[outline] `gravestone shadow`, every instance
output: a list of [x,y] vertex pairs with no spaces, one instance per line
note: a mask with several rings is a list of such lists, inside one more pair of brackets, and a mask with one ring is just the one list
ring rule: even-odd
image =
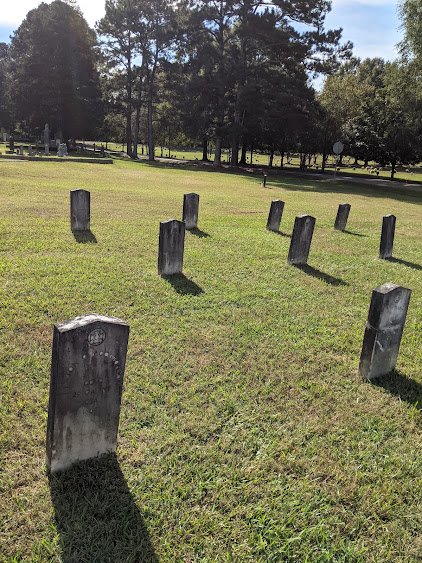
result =
[[171,275],[161,275],[162,279],[168,282],[174,288],[176,292],[182,295],[198,295],[204,292],[201,287],[191,280],[190,280],[183,274],[173,274]]
[[94,234],[91,230],[86,230],[84,231],[72,231],[73,234],[76,241],[77,242],[82,244],[91,243],[97,243],[97,240]]
[[422,384],[414,380],[410,379],[404,374],[397,370],[395,370],[390,373],[372,380],[370,381],[374,386],[381,387],[387,391],[392,395],[399,398],[403,401],[407,402],[418,410],[422,410]]
[[212,236],[196,227],[195,228],[187,229],[188,232],[198,237],[199,238],[208,238]]
[[417,270],[422,270],[422,265],[414,263],[408,261],[393,257],[387,258],[388,261],[395,263],[401,264]]
[[138,562],[159,563],[150,540],[148,530],[131,494],[114,453],[79,463],[67,471],[49,474],[49,486],[54,509],[56,525],[60,538],[63,563],[112,561],[116,563]]
[[368,237],[368,235],[363,234],[354,232],[347,230],[342,231],[346,234],[359,237]]
[[291,264],[295,267],[301,270],[308,275],[309,275],[326,282],[327,284],[335,286],[341,286],[341,285],[345,286],[350,285],[346,282],[345,282],[340,278],[335,277],[330,275],[315,268],[307,264]]
[[290,238],[291,238],[292,235],[287,233],[285,233],[279,230],[280,231],[271,231],[278,235],[283,237]]

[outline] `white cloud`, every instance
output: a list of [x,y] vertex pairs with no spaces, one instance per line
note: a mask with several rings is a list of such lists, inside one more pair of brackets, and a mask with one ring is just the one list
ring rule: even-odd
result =
[[397,5],[397,0],[332,0],[332,8],[339,8],[343,6],[354,7],[352,6],[359,7],[388,7]]
[[[41,2],[41,0],[20,0],[16,1],[10,0],[0,0],[0,27],[12,27],[15,29],[19,26],[30,10],[36,8]],[[104,15],[105,0],[77,0],[80,8],[86,20],[91,27]],[[51,3],[53,0],[43,0],[47,3]]]

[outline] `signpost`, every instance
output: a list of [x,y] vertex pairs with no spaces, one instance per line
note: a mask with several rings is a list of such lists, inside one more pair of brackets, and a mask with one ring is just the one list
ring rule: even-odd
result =
[[336,155],[336,161],[334,171],[334,179],[336,176],[336,174],[338,162],[338,155],[341,154],[344,148],[344,144],[339,141],[333,145],[333,151]]

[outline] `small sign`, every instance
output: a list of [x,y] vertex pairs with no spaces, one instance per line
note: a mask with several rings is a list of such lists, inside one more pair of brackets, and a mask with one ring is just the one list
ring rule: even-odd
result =
[[341,154],[344,148],[344,147],[343,143],[339,142],[336,142],[333,146],[333,152],[338,155],[339,154]]

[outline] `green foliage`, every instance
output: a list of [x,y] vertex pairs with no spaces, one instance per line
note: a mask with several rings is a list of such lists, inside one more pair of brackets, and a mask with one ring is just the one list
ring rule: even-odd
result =
[[64,139],[93,136],[102,120],[101,94],[96,63],[95,45],[96,41],[94,32],[90,29],[77,8],[60,0],[56,0],[50,4],[41,3],[39,7],[30,11],[21,25],[14,34],[10,48],[10,60],[11,96],[15,121],[25,133],[39,133],[48,122],[52,131],[62,131]]

